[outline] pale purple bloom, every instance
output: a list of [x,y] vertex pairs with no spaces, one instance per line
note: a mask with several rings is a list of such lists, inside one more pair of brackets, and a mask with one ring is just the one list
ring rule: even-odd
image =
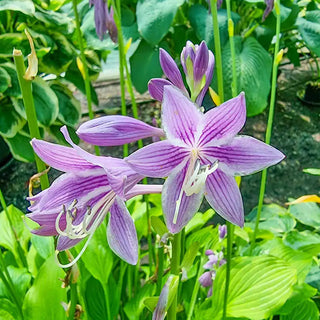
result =
[[185,226],[199,209],[203,195],[219,215],[236,225],[243,226],[244,222],[244,213],[241,195],[234,177],[236,175],[248,175],[275,164],[282,160],[284,156],[280,151],[258,140],[248,136],[236,136],[245,123],[246,115],[245,97],[243,93],[204,114],[200,111],[198,107],[179,90],[173,86],[165,86],[162,109],[162,124],[168,140],[153,143],[135,152],[126,159],[135,171],[143,175],[151,177],[168,177],[164,184],[162,194],[162,206],[167,226],[170,232],[177,233]]
[[199,278],[199,281],[202,287],[211,287],[213,283],[213,280],[216,274],[217,273],[213,270],[212,270],[204,272]]
[[204,266],[202,266],[206,269],[212,269],[214,265],[216,265],[218,261],[218,256],[213,253],[211,254],[205,254],[208,256],[208,260]]
[[106,16],[106,24],[107,30],[111,39],[114,43],[117,43],[118,41],[118,31],[115,23],[114,16],[114,10],[112,6],[111,6],[109,11],[107,7]]
[[262,21],[266,21],[265,20],[270,13],[272,12],[274,5],[274,0],[265,0],[266,6],[266,8],[263,14],[263,15]]
[[83,140],[89,143],[100,146],[114,146],[126,144],[135,141],[148,137],[163,137],[164,133],[162,129],[151,126],[139,120],[125,116],[114,115],[97,118],[89,121],[82,124],[77,131],[78,136]]
[[40,228],[32,231],[35,234],[45,236],[58,236],[57,250],[62,251],[74,246],[80,241],[88,236],[85,248],[96,229],[102,222],[110,210],[107,238],[111,249],[120,257],[131,264],[136,264],[138,259],[138,241],[133,220],[125,206],[124,201],[138,194],[161,192],[161,186],[146,186],[137,184],[143,177],[135,172],[121,159],[91,155],[73,143],[65,126],[61,130],[66,140],[73,147],[68,147],[33,139],[32,144],[34,150],[41,159],[49,165],[65,173],[55,180],[49,188],[28,199],[32,203],[29,208],[31,212],[28,217],[39,224]]
[[227,234],[227,226],[225,225],[219,225],[218,227],[219,233],[219,237],[221,240],[224,239]]

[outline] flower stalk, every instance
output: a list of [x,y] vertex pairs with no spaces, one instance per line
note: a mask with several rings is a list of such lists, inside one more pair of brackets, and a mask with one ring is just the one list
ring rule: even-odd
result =
[[[35,138],[40,139],[40,133],[38,125],[37,119],[32,92],[32,80],[26,80],[24,77],[26,70],[24,62],[24,58],[22,52],[19,50],[13,49],[13,56],[16,68],[16,70],[20,87],[24,104],[31,138]],[[44,172],[46,170],[46,166],[44,162],[35,154],[36,165],[38,173]],[[40,175],[40,179],[41,189],[43,190],[49,187],[49,182],[48,177],[46,173]]]
[[[265,143],[269,145],[271,140],[272,128],[274,116],[275,101],[276,95],[277,76],[278,66],[280,62],[282,55],[282,50],[279,52],[280,36],[281,19],[280,12],[280,0],[275,0],[276,24],[276,38],[273,64],[272,75],[271,93],[270,102],[270,107],[269,111],[267,127],[266,132]],[[256,220],[251,247],[251,252],[254,248],[255,244],[259,227],[259,223],[261,215],[262,207],[264,199],[266,185],[267,173],[267,169],[264,169],[262,172],[260,188],[259,199]]]
[[[84,51],[84,47],[83,42],[80,25],[80,20],[77,7],[77,2],[76,0],[72,0],[73,8],[75,19],[76,25],[76,29],[78,40],[80,52],[80,56],[82,64],[82,71],[84,72],[81,72],[84,80],[85,86],[86,97],[87,101],[89,118],[92,119],[94,118],[94,115],[92,107],[91,86],[88,69]],[[100,155],[100,152],[98,146],[94,146],[95,151],[96,155]]]

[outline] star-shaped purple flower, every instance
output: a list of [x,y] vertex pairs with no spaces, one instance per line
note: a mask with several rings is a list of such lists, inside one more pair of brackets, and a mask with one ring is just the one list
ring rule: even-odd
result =
[[164,86],[162,110],[162,124],[167,140],[153,143],[133,153],[126,160],[135,171],[143,175],[151,177],[168,177],[163,187],[162,196],[162,206],[167,226],[170,232],[177,233],[187,224],[200,207],[203,195],[220,216],[237,225],[244,226],[244,212],[241,194],[234,178],[237,175],[248,175],[275,164],[282,160],[284,156],[280,151],[252,137],[237,135],[245,123],[246,117],[246,109],[244,93],[203,114],[196,105],[178,89],[172,86]]

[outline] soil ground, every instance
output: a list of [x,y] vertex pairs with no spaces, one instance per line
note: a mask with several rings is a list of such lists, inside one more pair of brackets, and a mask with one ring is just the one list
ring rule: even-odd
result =
[[[272,137],[272,145],[279,149],[286,155],[286,159],[276,166],[272,167],[268,171],[265,203],[276,203],[283,205],[291,198],[296,198],[306,194],[320,194],[320,176],[312,176],[301,171],[306,168],[320,168],[320,107],[313,107],[302,104],[295,94],[304,87],[306,82],[311,79],[312,75],[305,63],[301,68],[294,68],[290,65],[283,66],[278,81],[277,97]],[[22,163],[14,160],[4,169],[0,170],[0,187],[8,204],[13,204],[25,212],[28,205],[26,198],[28,194],[28,181],[31,176],[36,173],[35,165],[31,163]],[[118,82],[105,82],[95,84],[100,103],[99,107],[94,107],[97,114],[114,114],[120,112],[120,90]],[[259,192],[261,174],[257,173],[243,178],[241,187],[246,213],[248,213],[257,205]],[[268,113],[268,109],[261,114],[248,119],[242,132],[264,141]],[[150,123],[153,117],[159,117],[160,105],[152,100],[148,94],[141,95],[137,94],[136,96],[139,107],[139,114],[141,119]],[[122,153],[121,147],[101,148],[102,154],[121,157]],[[85,98],[76,91],[76,96],[81,100],[83,115],[82,122],[87,120]],[[51,181],[61,173],[51,169],[48,175]],[[89,151],[94,152],[92,147],[81,143],[80,145]],[[130,145],[130,152],[135,150],[135,145]],[[128,105],[130,100],[127,96]]]

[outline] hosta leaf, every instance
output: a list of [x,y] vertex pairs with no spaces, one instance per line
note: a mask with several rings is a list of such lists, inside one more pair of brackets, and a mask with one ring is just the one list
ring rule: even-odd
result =
[[157,45],[161,40],[167,33],[172,23],[178,8],[184,1],[170,0],[139,0],[137,4],[136,14],[137,18],[138,29],[140,33],[145,40],[152,45]]
[[0,11],[12,10],[13,11],[19,11],[27,15],[33,15],[35,12],[35,7],[32,0],[1,0]]
[[[241,37],[237,36],[234,38],[236,59],[237,82],[238,92],[244,91],[246,99],[247,115],[252,116],[261,112],[266,108],[270,89],[270,80],[272,63],[272,59],[268,53],[259,43],[255,38],[251,37],[248,38],[243,41]],[[223,48],[222,52],[223,60],[223,76],[225,92],[225,99],[228,99],[232,98],[231,86],[232,78],[232,62],[229,42],[227,42]]]
[[[281,306],[288,299],[291,294],[293,285],[296,281],[296,271],[282,260],[273,257],[263,256],[257,257],[243,257],[234,259],[232,264],[228,297],[227,314],[228,317],[241,317],[248,318],[252,320],[258,320],[267,318],[275,310]],[[201,311],[202,319],[220,319],[222,314],[224,292],[225,286],[226,266],[224,265],[218,270],[214,285],[212,307],[213,308],[206,311]]]
[[317,204],[312,202],[307,202],[309,203],[303,203],[291,205],[289,210],[292,215],[300,222],[303,224],[310,226],[314,228],[320,228],[320,209],[318,205]]
[[310,299],[300,302],[302,303],[297,303],[295,307],[289,314],[280,316],[280,320],[318,320],[319,318],[319,311],[315,302]]
[[320,10],[315,10],[311,11],[307,11],[304,18],[298,18],[297,22],[298,28],[303,39],[306,43],[309,49],[315,53],[319,58],[320,54],[320,35],[319,37],[320,31]]
[[21,318],[19,314],[19,312],[16,305],[14,304],[9,300],[5,298],[0,298],[0,319],[7,320],[20,320]]
[[[12,57],[13,48],[21,50],[24,55],[28,54],[30,52],[30,48],[29,44],[25,35],[21,33],[5,33],[0,35],[0,44],[1,42],[0,51],[0,58],[7,58]],[[2,2],[1,1],[1,5],[0,8],[2,6]]]
[[25,297],[23,305],[24,320],[58,320],[67,319],[66,314],[62,305],[63,302],[67,303],[66,289],[62,288],[62,284],[61,279],[63,279],[65,275],[63,271],[57,264],[54,256],[47,259],[40,269],[38,274],[32,286],[28,291]]
[[34,160],[34,153],[30,143],[30,137],[20,133],[18,133],[12,138],[5,138],[5,140],[9,147],[12,154],[13,154],[14,158],[20,161],[29,162],[33,162]]
[[4,93],[6,95],[12,97],[21,97],[21,93],[19,84],[18,80],[17,75],[14,64],[8,62],[0,65],[9,75],[11,79],[11,83],[7,89]]
[[11,87],[11,78],[7,71],[3,68],[0,67],[0,93],[4,92],[10,85]]
[[142,40],[139,45],[137,49],[134,53],[130,58],[130,62],[131,72],[132,81],[137,91],[141,93],[145,92],[148,88],[147,86],[149,79],[154,78],[161,77],[162,71],[159,60],[159,50],[151,47],[147,42]]

